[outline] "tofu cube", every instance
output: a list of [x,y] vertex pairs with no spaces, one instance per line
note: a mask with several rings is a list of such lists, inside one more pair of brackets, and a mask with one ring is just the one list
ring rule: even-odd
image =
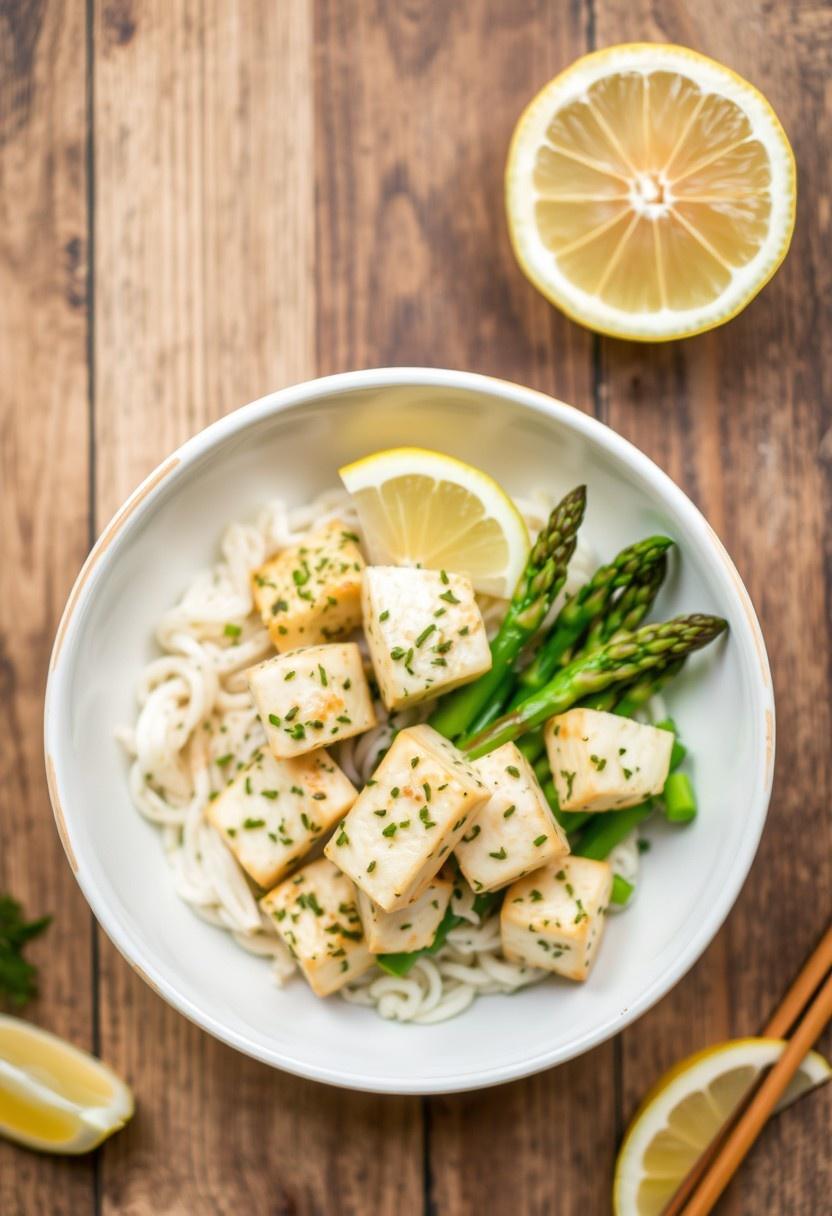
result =
[[359,647],[354,643],[334,643],[309,647],[278,656],[261,663],[247,672],[248,683],[272,753],[278,759],[289,758],[366,731],[376,725],[376,717]]
[[306,537],[302,543],[282,551],[252,573],[253,598],[276,649],[281,652],[346,636],[361,625],[361,576],[365,563],[358,544],[358,537],[339,520],[333,520]]
[[484,624],[470,581],[465,576],[415,568],[367,567],[364,572],[362,597],[364,629],[382,699],[390,711],[439,695],[473,679],[490,669],[492,661]]
[[373,903],[363,891],[358,890],[358,904],[367,943],[373,954],[408,952],[419,950],[429,946],[433,943],[437,929],[447,911],[453,887],[452,881],[436,877],[428,885],[424,892],[412,903],[398,911],[386,912]]
[[503,951],[507,958],[556,973],[574,980],[586,980],[602,936],[613,880],[610,863],[572,855],[530,874],[508,888],[501,911],[501,931]]
[[207,815],[245,871],[259,886],[270,887],[282,877],[345,815],[357,796],[356,789],[327,753],[322,749],[303,757],[279,761],[262,748],[208,807]]
[[324,851],[384,912],[399,910],[418,898],[441,868],[489,794],[472,767],[449,741],[425,724],[402,730],[339,828],[329,840]]
[[455,848],[455,855],[464,876],[475,892],[498,890],[525,874],[569,853],[569,845],[565,834],[555,819],[533,770],[524,756],[512,742],[473,762],[473,767],[491,794]]
[[674,736],[669,732],[606,712],[576,708],[554,717],[547,722],[545,729],[546,748],[562,811],[604,811],[637,805],[650,796],[661,792],[668,775]]
[[356,979],[373,965],[375,961],[364,936],[353,883],[327,859],[321,858],[306,866],[267,894],[261,901],[261,906],[290,950],[315,994],[323,998]]

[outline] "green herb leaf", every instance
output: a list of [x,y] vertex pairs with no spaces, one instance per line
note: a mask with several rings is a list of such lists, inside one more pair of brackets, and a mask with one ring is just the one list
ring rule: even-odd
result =
[[22,1007],[37,994],[37,968],[23,958],[23,950],[27,942],[42,933],[50,923],[52,918],[48,916],[29,922],[25,921],[22,906],[9,895],[1,895],[0,900],[0,1002],[6,1000],[17,1007]]

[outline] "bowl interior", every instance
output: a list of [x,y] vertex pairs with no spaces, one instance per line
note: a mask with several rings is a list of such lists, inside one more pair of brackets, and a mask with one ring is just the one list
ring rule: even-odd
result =
[[[286,391],[227,418],[186,447],[181,461],[132,514],[96,562],[73,613],[49,686],[47,742],[79,879],[100,920],[122,950],[175,1005],[215,1034],[271,1063],[317,1078],[366,1089],[433,1092],[494,1083],[565,1059],[612,1034],[661,995],[697,958],[725,916],[749,867],[765,815],[770,773],[771,703],[766,661],[753,616],[735,572],[694,507],[647,459],[591,419],[520,389],[451,373],[425,373],[419,382],[383,383],[379,377],[353,389],[350,380]],[[611,917],[593,976],[585,986],[555,980],[511,997],[484,997],[458,1019],[429,1028],[384,1023],[372,1012],[336,999],[317,1001],[300,979],[276,990],[265,965],[241,950],[228,935],[201,922],[175,894],[158,833],[131,805],[114,727],[135,718],[134,690],[140,666],[153,654],[153,625],[201,567],[216,559],[218,537],[228,521],[246,519],[270,496],[299,503],[336,482],[338,465],[376,449],[402,443],[442,449],[480,465],[516,494],[541,485],[559,493],[584,480],[590,489],[585,534],[602,558],[647,532],[667,531],[682,549],[656,607],[663,617],[693,609],[722,613],[732,623],[731,641],[696,657],[666,697],[693,755],[701,814],[685,831],[653,828],[636,901],[624,916]]]

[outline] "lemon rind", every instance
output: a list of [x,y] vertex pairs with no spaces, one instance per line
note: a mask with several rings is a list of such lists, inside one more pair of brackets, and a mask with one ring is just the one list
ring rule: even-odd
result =
[[[546,85],[527,106],[514,129],[504,177],[509,236],[516,259],[527,278],[554,305],[574,321],[604,335],[619,339],[650,342],[671,341],[707,332],[736,317],[774,276],[788,252],[794,229],[797,197],[796,166],[791,144],[773,108],[761,92],[733,70],[689,48],[673,44],[630,43],[608,48],[583,56]],[[611,71],[632,68],[680,71],[684,63],[696,63],[695,81],[737,102],[746,113],[756,134],[768,151],[772,170],[772,210],[768,236],[753,259],[734,274],[731,284],[710,306],[684,311],[665,309],[656,312],[631,314],[608,306],[570,283],[558,270],[555,257],[541,242],[533,217],[534,195],[529,187],[529,168],[518,166],[523,152],[535,154],[552,114]],[[540,265],[549,263],[551,276],[541,274]],[[737,290],[737,282],[749,284]],[[767,127],[764,139],[760,126]]]

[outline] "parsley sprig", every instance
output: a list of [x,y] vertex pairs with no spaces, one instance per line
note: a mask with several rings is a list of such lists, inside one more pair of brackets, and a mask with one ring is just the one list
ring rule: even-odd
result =
[[26,922],[21,904],[9,895],[0,895],[0,1003],[5,1001],[20,1008],[37,995],[37,968],[23,957],[23,952],[26,944],[45,930],[51,922],[51,915]]

